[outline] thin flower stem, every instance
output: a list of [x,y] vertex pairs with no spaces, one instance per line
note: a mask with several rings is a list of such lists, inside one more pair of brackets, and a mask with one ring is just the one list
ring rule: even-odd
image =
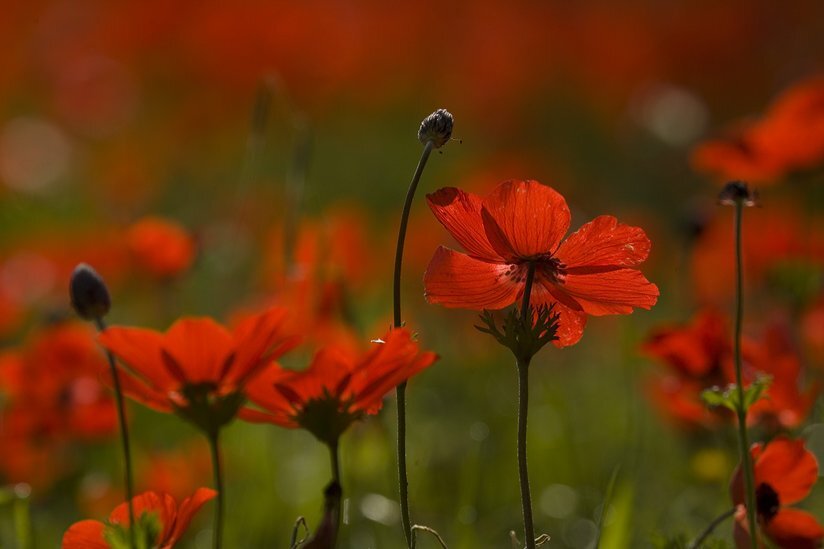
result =
[[[528,374],[531,357],[516,357],[516,363],[518,371],[518,385],[519,397],[517,454],[519,473],[519,481],[521,494],[525,541],[527,549],[536,549],[528,471],[527,452],[528,381]],[[535,274],[535,263],[529,262],[522,303],[521,314],[522,321],[531,322],[530,298]]]
[[688,545],[686,549],[698,549],[701,545],[712,533],[716,527],[735,514],[735,508],[732,508],[714,519],[697,538]]
[[736,305],[734,347],[734,357],[736,381],[738,397],[737,413],[739,437],[739,446],[741,458],[741,466],[744,472],[744,485],[748,522],[751,533],[750,537],[752,549],[757,549],[757,530],[753,467],[750,454],[746,421],[747,411],[747,406],[744,400],[744,389],[743,385],[741,344],[743,309],[743,283],[741,241],[741,225],[743,206],[743,200],[739,197],[735,202],[734,218],[735,232],[736,288]]
[[[398,236],[394,266],[393,285],[393,327],[398,328],[402,327],[401,306],[401,272],[405,240],[410,212],[413,199],[424,168],[434,146],[434,142],[430,139],[425,145],[408,190],[402,213]],[[415,544],[409,510],[408,495],[408,483],[406,457],[406,401],[405,396],[406,382],[398,385],[396,389],[397,401],[397,450],[399,489],[402,523],[408,549],[414,549]]]
[[213,528],[213,549],[220,549],[222,545],[223,527],[223,518],[224,494],[221,463],[219,447],[219,433],[216,431],[209,434],[208,437],[211,453],[211,458],[213,467],[214,485],[217,492],[214,523]]
[[[106,353],[109,364],[113,382],[118,419],[121,434],[122,448],[124,463],[124,480],[127,503],[129,515],[129,522],[130,542],[132,547],[135,547],[134,529],[135,517],[132,499],[134,495],[131,456],[128,428],[125,412],[125,407],[119,374],[114,355],[107,348]],[[95,317],[95,324],[102,333],[106,328],[106,324],[102,317]]]
[[[328,444],[333,482],[340,486],[340,473],[339,456],[338,443],[336,442],[333,444]],[[337,502],[336,519],[335,527],[333,529],[333,537],[331,541],[332,545],[331,546],[333,549],[337,544],[337,536],[342,524],[342,504],[343,498],[341,493]]]

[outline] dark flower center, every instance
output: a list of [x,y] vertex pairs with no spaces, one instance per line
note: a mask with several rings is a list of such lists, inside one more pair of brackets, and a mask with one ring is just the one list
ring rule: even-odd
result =
[[769,521],[779,512],[780,503],[778,495],[770,485],[765,483],[760,483],[756,489],[756,507],[758,515],[762,517],[766,523]]
[[558,259],[551,256],[551,254],[544,254],[527,260],[523,260],[518,263],[510,264],[505,274],[509,278],[511,282],[518,283],[524,283],[527,277],[528,265],[531,262],[535,264],[535,271],[536,281],[542,277],[546,280],[553,284],[562,284],[566,276],[566,266]]

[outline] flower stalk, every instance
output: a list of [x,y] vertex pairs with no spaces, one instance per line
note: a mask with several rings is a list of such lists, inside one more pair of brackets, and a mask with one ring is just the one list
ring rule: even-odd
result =
[[[405,241],[411,207],[419,181],[433,149],[442,147],[451,136],[453,122],[452,115],[442,108],[425,118],[419,130],[418,136],[424,147],[407,192],[402,212],[397,241],[393,277],[393,328],[402,328],[401,301],[401,273]],[[397,451],[399,490],[402,524],[408,548],[414,549],[415,541],[410,516],[408,498],[408,481],[406,457],[406,400],[405,395],[406,381],[396,387],[397,407]]]
[[222,545],[223,530],[224,498],[222,471],[219,446],[219,431],[215,430],[207,435],[210,448],[214,480],[214,486],[217,493],[216,498],[215,515],[213,529],[213,549],[220,549]]
[[[536,549],[528,471],[527,452],[526,444],[527,439],[528,395],[528,371],[532,356],[524,356],[516,355],[516,364],[518,371],[518,415],[517,454],[519,474],[519,480],[522,504],[522,511],[524,523],[524,532],[527,549]],[[532,323],[532,313],[530,307],[530,298],[535,272],[535,263],[529,262],[528,267],[521,310],[521,323]]]

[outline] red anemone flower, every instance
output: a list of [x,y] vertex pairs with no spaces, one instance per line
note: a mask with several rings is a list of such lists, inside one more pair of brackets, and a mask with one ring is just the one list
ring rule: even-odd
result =
[[[766,445],[756,443],[751,449],[754,471],[754,483],[756,494],[757,520],[763,533],[780,548],[801,549],[819,547],[824,536],[824,529],[811,514],[787,506],[802,500],[809,494],[818,477],[818,464],[814,455],[805,448],[803,440],[791,440],[781,435]],[[735,536],[737,547],[742,548],[750,547],[749,530],[745,513],[741,510],[745,502],[742,473],[740,466],[734,474],[731,486],[732,500],[740,509],[736,515]]]
[[556,346],[563,347],[576,343],[582,335],[587,315],[629,314],[636,307],[649,308],[656,303],[660,291],[633,267],[647,259],[651,244],[642,229],[621,224],[613,216],[599,216],[562,241],[570,226],[570,211],[563,197],[553,189],[534,181],[511,180],[500,184],[485,198],[454,188],[443,188],[427,196],[430,208],[441,223],[464,248],[467,253],[459,253],[441,246],[437,249],[424,275],[427,301],[449,307],[473,309],[501,309],[516,302],[523,294],[529,262],[536,266],[531,298],[533,305],[553,305],[560,315]]
[[192,265],[195,255],[195,242],[191,235],[180,225],[173,221],[157,217],[146,217],[133,224],[128,230],[126,236],[127,246],[137,266],[149,274],[158,278],[164,278],[173,277],[186,271]]
[[350,424],[364,415],[377,413],[381,407],[384,395],[395,387],[434,363],[438,356],[431,352],[420,352],[408,330],[401,328],[390,331],[383,340],[377,340],[369,351],[360,356],[347,348],[330,346],[322,349],[315,355],[310,366],[304,371],[293,371],[281,368],[269,369],[247,388],[248,398],[264,410],[242,409],[239,417],[254,422],[269,422],[288,428],[305,428],[323,442],[333,445]]
[[[186,318],[176,321],[164,335],[149,329],[122,327],[110,327],[100,334],[99,342],[124,362],[132,375],[122,376],[123,391],[130,397],[154,409],[164,412],[174,411],[191,420],[196,420],[192,415],[209,415],[221,425],[232,418],[243,398],[244,386],[277,358],[296,344],[296,338],[285,334],[284,326],[287,313],[284,308],[273,308],[265,312],[248,317],[231,332],[210,318]],[[204,427],[200,421],[194,421],[197,425]]]
[[[145,518],[146,514],[154,514],[158,521],[159,530],[147,546],[163,549],[172,549],[185,533],[192,519],[202,506],[217,495],[216,491],[206,488],[198,488],[192,496],[185,499],[179,505],[171,495],[151,491],[135,496],[132,500],[137,525],[146,528]],[[107,540],[107,536],[117,535],[117,527],[128,528],[129,522],[128,503],[122,503],[115,508],[109,517],[108,524],[94,520],[83,520],[72,525],[63,536],[62,549],[110,549],[111,545]]]

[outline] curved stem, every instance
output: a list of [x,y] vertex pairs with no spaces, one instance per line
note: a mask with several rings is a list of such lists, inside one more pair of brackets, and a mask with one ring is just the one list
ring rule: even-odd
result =
[[222,546],[224,493],[223,484],[221,462],[219,448],[219,433],[216,431],[208,435],[208,437],[211,453],[211,458],[213,467],[214,485],[217,492],[214,523],[213,528],[213,549],[218,549]]
[[519,380],[518,388],[519,394],[518,429],[517,453],[523,518],[524,522],[524,532],[527,549],[536,549],[535,540],[530,490],[528,472],[526,440],[527,434],[528,390],[528,372],[529,362],[518,359],[517,365]]
[[[132,499],[134,495],[131,456],[128,428],[125,412],[125,407],[121,385],[114,355],[106,348],[106,354],[108,361],[113,382],[117,412],[121,436],[123,457],[124,459],[124,480],[129,517],[129,529],[131,546],[135,548],[135,535],[133,526],[135,523],[135,517]],[[106,330],[106,325],[102,317],[98,317],[94,320],[100,332]]]
[[752,549],[757,549],[757,530],[753,464],[750,456],[746,421],[747,407],[744,398],[742,367],[741,341],[743,312],[743,285],[741,240],[741,222],[743,206],[743,202],[740,198],[735,201],[734,225],[735,229],[736,288],[736,304],[734,346],[734,355],[735,371],[738,399],[737,413],[739,438],[739,447],[741,458],[741,464],[744,474],[744,486],[748,521],[751,532],[750,538]]
[[[420,159],[416,168],[406,196],[401,218],[395,255],[393,281],[393,327],[398,328],[402,327],[401,308],[401,272],[405,240],[411,207],[415,192],[425,166],[435,144],[431,140],[426,142]],[[405,396],[406,382],[398,385],[396,389],[397,401],[397,450],[399,489],[402,523],[408,549],[415,549],[415,539],[413,535],[408,502],[408,483],[406,459],[406,401]]]
[[[536,548],[528,472],[527,451],[527,439],[528,391],[528,373],[531,357],[516,357],[519,381],[518,386],[519,395],[517,455],[519,472],[519,480],[521,495],[525,540],[527,549],[532,549]],[[530,304],[530,300],[535,271],[535,263],[529,261],[522,303],[521,312],[522,322],[532,322]]]
[[687,549],[696,549],[709,537],[716,527],[735,514],[735,508],[732,508],[714,519],[696,539],[687,546]]

